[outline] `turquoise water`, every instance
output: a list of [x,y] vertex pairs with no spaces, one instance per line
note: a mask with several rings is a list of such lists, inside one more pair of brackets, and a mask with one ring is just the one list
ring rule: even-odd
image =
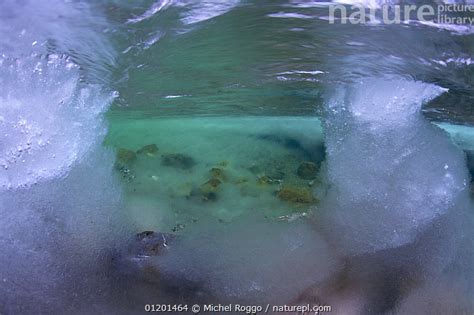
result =
[[[155,119],[125,120],[111,126],[107,144],[135,151],[148,144],[155,144],[158,148],[157,152],[145,154],[137,153],[137,158],[126,165],[130,172],[124,176],[127,195],[130,199],[130,209],[135,213],[141,230],[157,230],[170,232],[177,225],[192,225],[193,221],[208,216],[226,222],[243,215],[259,213],[275,220],[282,220],[288,215],[305,213],[314,202],[284,202],[275,193],[285,185],[291,185],[309,191],[314,184],[316,175],[311,179],[302,179],[296,175],[299,164],[309,160],[322,161],[324,153],[321,125],[316,118],[276,117],[206,118],[196,118],[184,117]],[[194,165],[188,168],[180,165],[168,165],[163,163],[163,156],[177,153],[186,155],[193,159]],[[222,183],[216,188],[215,197],[210,200],[200,191],[201,187],[212,178],[218,178]],[[311,130],[311,137],[305,134]]]
[[[0,313],[138,314],[152,310],[150,305],[183,305],[190,314],[192,305],[224,304],[270,307],[284,305],[330,305],[333,314],[470,314],[474,312],[473,211],[474,140],[473,25],[426,24],[414,19],[401,24],[328,24],[329,3],[313,1],[164,0],[156,1],[57,1],[47,4],[40,1],[0,2],[0,198],[0,250],[5,253],[0,259]],[[364,6],[378,8],[376,15],[380,20],[383,1],[366,1]]]

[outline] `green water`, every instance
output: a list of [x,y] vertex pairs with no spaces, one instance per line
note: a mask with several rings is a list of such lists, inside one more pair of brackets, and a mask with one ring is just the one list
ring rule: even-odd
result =
[[[117,174],[123,184],[126,207],[138,230],[154,230],[181,234],[201,220],[212,220],[223,224],[232,222],[235,218],[261,215],[272,221],[289,221],[317,214],[319,200],[325,196],[324,179],[319,177],[308,179],[298,176],[298,167],[305,162],[314,162],[319,168],[324,167],[324,135],[319,119],[283,116],[275,117],[248,117],[181,117],[128,119],[113,117],[105,144],[116,149],[126,149],[134,152],[134,159],[123,163],[124,169],[116,169]],[[441,123],[442,128],[449,132],[454,142],[467,152],[474,150],[474,138],[472,128]],[[190,167],[179,164],[167,165],[164,161],[169,154],[182,154],[194,160]],[[278,194],[287,187],[313,196],[313,200],[296,200]],[[157,146],[157,152],[136,152],[150,143]],[[206,183],[215,178],[219,180],[217,188],[211,187]]]
[[473,35],[460,36],[455,33],[417,24],[403,25],[330,25],[326,19],[328,7],[304,5],[297,1],[245,1],[230,7],[228,11],[213,18],[190,24],[185,21],[188,16],[202,17],[217,10],[217,4],[200,10],[172,6],[136,23],[127,22],[134,16],[139,16],[149,8],[145,3],[129,6],[121,2],[101,8],[114,23],[107,30],[107,34],[120,52],[113,66],[111,87],[121,93],[111,111],[125,115],[161,116],[188,115],[283,115],[314,116],[323,103],[322,97],[329,88],[365,77],[386,74],[396,74],[438,84],[451,90],[448,94],[424,107],[430,119],[467,123],[472,123],[472,86],[473,70],[469,58],[474,54]]
[[[273,117],[275,118],[243,117],[239,118],[167,118],[132,120],[116,119],[112,125],[106,143],[116,148],[124,148],[135,151],[149,144],[155,144],[158,148],[158,152],[138,153],[136,159],[124,166],[131,171],[121,175],[124,183],[127,205],[141,230],[157,230],[170,232],[179,225],[183,228],[204,217],[211,217],[218,221],[229,222],[242,215],[263,215],[272,220],[289,220],[306,215],[310,207],[317,204],[317,199],[296,201],[278,195],[279,191],[285,187],[291,187],[311,195],[318,182],[316,178],[305,179],[298,176],[297,169],[302,162],[309,161],[319,164],[324,159],[323,137],[319,120],[311,118]],[[194,163],[189,168],[181,165],[167,165],[163,161],[167,154],[183,154],[193,159]],[[215,177],[220,181],[217,188],[207,187],[206,182]],[[210,198],[205,193],[213,193]]]

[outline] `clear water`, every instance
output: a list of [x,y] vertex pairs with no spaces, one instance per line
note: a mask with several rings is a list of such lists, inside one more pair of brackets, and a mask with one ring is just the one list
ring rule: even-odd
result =
[[[239,303],[244,305],[329,304],[334,314],[473,314],[472,178],[474,171],[474,65],[474,31],[472,26],[424,25],[415,21],[398,25],[356,25],[328,24],[328,3],[311,1],[216,1],[39,1],[0,1],[0,212],[0,250],[0,313],[140,314],[147,304]],[[317,171],[303,176],[300,165],[316,165]],[[137,239],[136,234],[145,231],[165,233]]]

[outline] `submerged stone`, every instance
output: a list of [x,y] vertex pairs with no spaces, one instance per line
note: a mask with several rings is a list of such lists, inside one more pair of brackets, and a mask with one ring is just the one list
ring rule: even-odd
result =
[[216,193],[219,188],[220,184],[222,183],[219,179],[215,178],[211,178],[210,180],[200,186],[199,191],[203,201],[214,201],[218,198]]
[[314,199],[312,192],[309,189],[305,187],[295,186],[290,186],[286,185],[288,186],[283,186],[281,190],[277,193],[278,198],[279,198],[284,201],[287,201],[297,203],[311,203],[315,201],[315,197]]
[[217,178],[213,178],[208,181],[200,186],[200,191],[203,192],[215,192],[217,191],[219,186],[222,182],[218,179]]
[[297,174],[300,178],[304,179],[309,180],[315,179],[318,171],[318,167],[315,163],[306,161],[300,164],[297,170]]
[[155,155],[158,150],[158,146],[157,148],[156,144],[148,144],[139,149],[136,153],[139,154],[145,154],[151,156]]
[[215,167],[210,170],[211,177],[214,178],[218,179],[222,181],[225,180],[225,176],[226,177],[223,170],[220,168]]
[[182,169],[189,169],[191,168],[196,164],[193,158],[187,155],[179,153],[174,153],[176,154],[163,154],[162,157],[162,163],[163,165],[177,168]]
[[117,152],[116,161],[117,165],[124,166],[130,165],[136,158],[136,153],[131,150],[130,150],[123,148],[119,148]]

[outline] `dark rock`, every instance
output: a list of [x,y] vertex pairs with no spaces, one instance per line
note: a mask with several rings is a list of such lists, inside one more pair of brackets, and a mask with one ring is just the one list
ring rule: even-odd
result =
[[279,198],[284,201],[287,201],[297,203],[311,203],[315,201],[315,197],[314,199],[312,192],[309,189],[305,187],[293,186],[283,186],[281,190],[277,193],[278,198]]
[[216,193],[219,188],[220,184],[222,183],[219,179],[215,178],[211,178],[210,180],[200,186],[199,191],[203,201],[214,201],[218,198]]
[[174,154],[166,154],[162,155],[162,163],[163,165],[177,168],[182,169],[189,169],[191,168],[196,164],[193,158],[183,154],[178,153]]
[[222,181],[224,181],[226,177],[224,171],[220,168],[215,167],[210,170],[211,177],[214,178],[218,179]]
[[116,165],[120,167],[128,166],[136,159],[136,155],[135,152],[127,149],[121,148],[119,148],[117,152],[116,159]]
[[157,148],[156,144],[149,144],[144,146],[138,150],[137,149],[137,154],[143,154],[152,155],[152,156],[156,154],[157,151],[158,153],[158,146]]
[[131,182],[134,178],[135,176],[131,173],[130,168],[135,160],[136,156],[135,152],[127,149],[121,148],[119,148],[117,152],[115,164],[115,168],[119,171],[122,176],[126,181]]
[[306,161],[300,164],[297,170],[297,174],[300,178],[304,179],[309,180],[315,179],[318,171],[318,167],[315,163]]
[[210,187],[210,189],[217,189],[217,187],[223,182],[217,178],[213,178],[211,179],[204,184],[202,185],[205,186]]

